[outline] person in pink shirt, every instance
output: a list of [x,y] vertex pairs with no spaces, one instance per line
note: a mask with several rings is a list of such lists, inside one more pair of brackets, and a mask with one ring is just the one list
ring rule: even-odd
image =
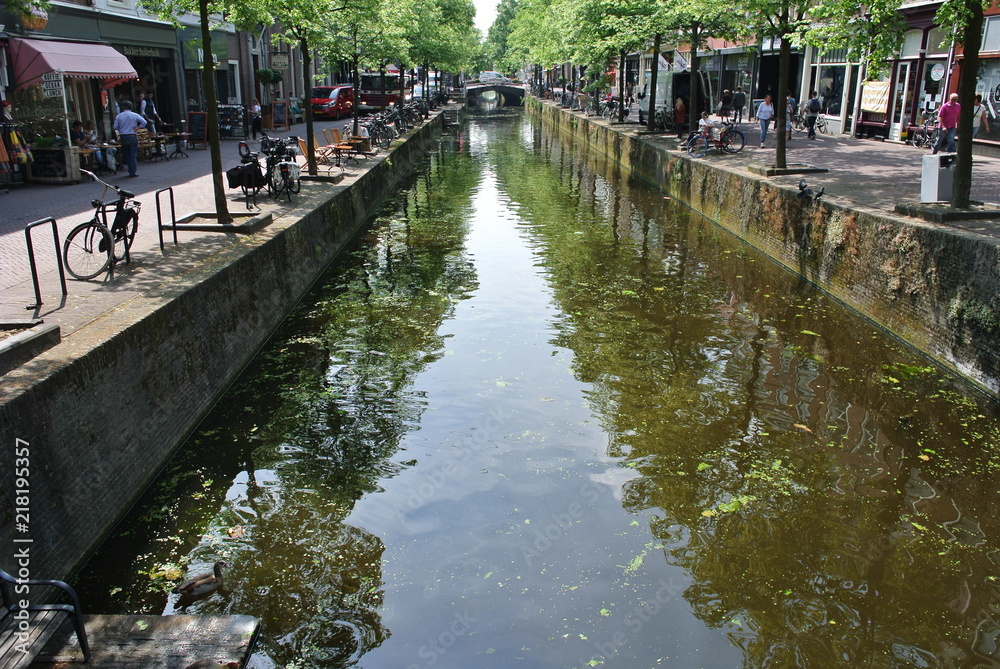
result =
[[938,115],[938,123],[940,130],[939,138],[934,147],[932,153],[935,154],[947,144],[947,152],[951,153],[955,153],[955,139],[960,111],[960,106],[957,93],[952,93],[949,98],[949,101],[940,108]]

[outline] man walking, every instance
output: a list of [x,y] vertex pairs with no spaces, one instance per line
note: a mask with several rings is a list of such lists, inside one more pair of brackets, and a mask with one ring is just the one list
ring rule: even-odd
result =
[[816,140],[816,132],[815,128],[818,115],[822,108],[817,91],[811,91],[809,99],[806,104],[806,123],[808,130],[808,139],[812,140]]
[[742,122],[743,118],[743,110],[746,105],[746,94],[742,91],[742,87],[737,87],[732,99],[732,104],[734,112],[734,122],[738,124]]
[[960,106],[957,93],[952,93],[949,98],[949,101],[940,108],[938,115],[938,123],[940,131],[939,137],[931,153],[935,154],[947,145],[947,153],[955,153],[955,141],[958,119],[960,112]]
[[125,101],[120,104],[122,110],[116,117],[113,124],[114,130],[118,135],[129,173],[129,177],[137,177],[137,167],[138,139],[135,130],[140,127],[146,127],[147,123],[141,115],[132,112],[132,102]]
[[147,121],[147,127],[151,133],[156,134],[156,124],[160,124],[160,119],[157,112],[153,98],[154,92],[150,91],[144,94],[140,94],[140,100],[138,113]]

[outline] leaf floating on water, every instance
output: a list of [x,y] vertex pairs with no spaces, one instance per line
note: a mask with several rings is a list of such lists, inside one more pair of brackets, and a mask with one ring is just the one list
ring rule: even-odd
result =
[[491,570],[484,575],[483,579],[485,580],[490,578],[490,577],[493,573],[493,571]]
[[140,620],[136,622],[136,626],[142,631],[146,630],[149,626],[149,624],[144,620]]
[[796,423],[798,424],[794,424],[794,427],[802,430],[806,432],[810,433],[814,432],[808,426],[801,424]]
[[929,455],[923,454],[922,454],[918,456],[920,460],[928,461],[931,459]]
[[548,397],[544,397],[540,398],[540,401],[545,402],[550,402],[554,401],[554,398]]
[[804,329],[800,331],[803,334],[809,335],[817,337],[823,336],[819,334],[810,330]]
[[231,538],[237,539],[243,537],[245,532],[243,525],[238,525],[233,527],[228,528],[227,532]]

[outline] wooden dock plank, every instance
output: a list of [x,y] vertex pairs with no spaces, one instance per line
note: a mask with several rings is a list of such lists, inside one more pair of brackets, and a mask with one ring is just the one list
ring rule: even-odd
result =
[[38,661],[31,664],[30,669],[66,669],[84,667],[91,669],[182,669],[199,660],[237,661],[242,668],[249,658],[259,627],[259,621],[251,616],[192,616],[84,615],[84,620],[93,656],[90,664],[81,665],[82,656],[70,623],[66,622],[44,647],[41,653],[64,658],[71,656],[73,661],[55,663]]

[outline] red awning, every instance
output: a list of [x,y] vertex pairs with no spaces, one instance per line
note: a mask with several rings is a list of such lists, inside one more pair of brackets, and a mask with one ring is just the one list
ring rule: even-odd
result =
[[66,77],[96,77],[108,80],[107,85],[137,77],[137,73],[126,57],[111,47],[103,44],[81,43],[15,38],[10,38],[9,43],[10,60],[13,66],[15,87],[20,89],[40,81],[45,73],[60,72]]

